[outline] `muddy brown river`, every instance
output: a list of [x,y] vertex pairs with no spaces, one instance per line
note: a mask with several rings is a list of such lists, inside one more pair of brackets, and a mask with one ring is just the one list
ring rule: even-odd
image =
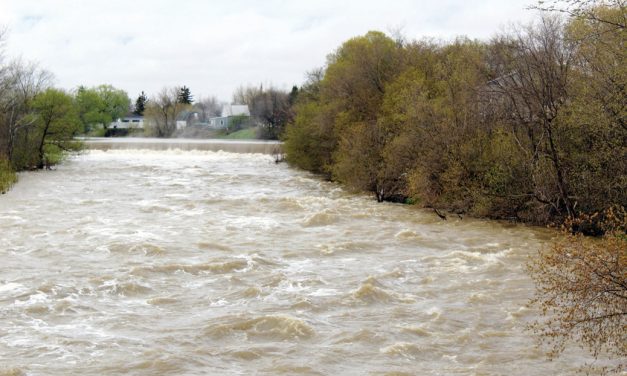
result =
[[491,221],[451,218],[444,222],[430,212],[408,206],[375,202],[370,196],[353,194],[307,173],[274,163],[272,155],[201,151],[157,150],[91,150],[69,160],[52,171],[23,173],[14,189],[0,199],[0,375],[525,375],[567,375],[590,359],[576,349],[549,363],[524,327],[538,314],[526,306],[534,288],[523,267],[528,257],[553,234],[547,230]]

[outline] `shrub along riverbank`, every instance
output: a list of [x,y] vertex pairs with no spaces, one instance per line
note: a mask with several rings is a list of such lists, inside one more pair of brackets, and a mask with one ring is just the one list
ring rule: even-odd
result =
[[539,224],[559,222],[582,213],[593,213],[615,205],[627,205],[627,161],[624,91],[627,74],[624,49],[625,34],[621,24],[625,16],[623,8],[595,8],[597,18],[575,17],[565,22],[557,17],[544,17],[528,27],[494,37],[490,42],[482,42],[460,38],[448,43],[393,39],[378,31],[348,40],[329,56],[325,68],[312,72],[300,92],[295,107],[295,119],[287,128],[284,138],[288,160],[292,165],[322,174],[353,189],[372,192],[378,200],[412,202],[420,205],[483,217],[514,219]]
[[5,160],[0,160],[0,194],[6,193],[10,188],[16,181],[17,177],[11,166],[9,162]]

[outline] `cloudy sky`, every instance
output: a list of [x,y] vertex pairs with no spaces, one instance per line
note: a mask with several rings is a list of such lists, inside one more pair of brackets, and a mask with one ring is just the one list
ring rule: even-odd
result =
[[306,71],[323,65],[327,55],[349,38],[374,30],[388,31],[400,29],[408,39],[434,38],[448,40],[460,34],[484,40],[511,24],[528,22],[536,14],[524,9],[535,0],[385,0],[304,0],[224,1],[190,0],[0,0],[0,25],[8,28],[7,55],[37,62],[55,75],[57,86],[70,89],[80,85],[92,86],[105,83],[126,90],[133,99],[143,90],[150,95],[165,86],[188,85],[195,97],[213,95],[224,101],[230,100],[234,89],[241,85],[261,83],[287,89],[302,83]]

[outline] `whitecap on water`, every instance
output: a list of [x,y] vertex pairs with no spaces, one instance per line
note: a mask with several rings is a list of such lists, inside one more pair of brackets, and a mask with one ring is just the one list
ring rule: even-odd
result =
[[354,300],[363,303],[371,304],[376,303],[388,303],[392,302],[401,303],[411,303],[415,302],[415,299],[400,295],[386,288],[386,287],[373,277],[370,277],[363,282],[362,282],[358,289],[353,291],[350,296]]
[[4,299],[17,296],[29,290],[27,287],[19,283],[10,282],[8,283],[0,284],[0,299]]
[[249,339],[278,340],[278,341],[289,340],[299,340],[311,338],[315,334],[314,329],[303,320],[289,316],[269,315],[251,318],[249,317],[236,317],[230,316],[217,319],[220,323],[208,325],[204,330],[204,334],[212,337],[221,338],[235,334],[243,334]]
[[327,226],[335,223],[340,219],[337,215],[328,210],[318,212],[308,216],[303,220],[302,225],[304,227],[316,227]]
[[418,344],[407,342],[398,342],[391,345],[381,348],[380,351],[383,354],[391,356],[398,356],[409,359],[414,360],[430,360],[434,359],[435,355],[433,349],[418,345]]

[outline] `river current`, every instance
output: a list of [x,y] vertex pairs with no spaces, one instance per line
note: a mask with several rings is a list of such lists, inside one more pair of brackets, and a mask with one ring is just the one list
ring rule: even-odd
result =
[[538,314],[525,306],[533,293],[533,284],[525,273],[524,263],[552,234],[547,230],[491,221],[454,218],[444,221],[428,211],[397,204],[377,203],[369,196],[353,194],[336,185],[276,162],[271,155],[169,150],[92,150],[72,158],[52,171],[23,173],[14,189],[0,199],[0,375],[546,375],[569,374],[589,360],[574,350],[549,363],[524,327]]

